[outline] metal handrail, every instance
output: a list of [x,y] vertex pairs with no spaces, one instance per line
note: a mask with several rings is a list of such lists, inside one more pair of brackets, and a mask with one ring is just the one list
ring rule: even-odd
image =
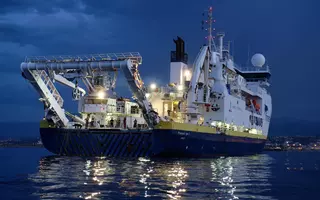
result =
[[92,61],[98,61],[117,60],[121,60],[130,59],[135,61],[139,64],[143,63],[142,62],[142,57],[139,52],[129,52],[125,53],[114,53],[98,54],[78,55],[73,56],[71,55],[67,55],[47,56],[30,56],[25,58],[25,62],[38,63],[44,63],[61,62],[65,63],[70,62],[76,62],[87,61],[85,62]]
[[267,65],[263,67],[258,67],[248,66],[244,67],[240,65],[234,64],[236,69],[237,69],[242,72],[268,72],[270,73],[271,71],[269,66]]

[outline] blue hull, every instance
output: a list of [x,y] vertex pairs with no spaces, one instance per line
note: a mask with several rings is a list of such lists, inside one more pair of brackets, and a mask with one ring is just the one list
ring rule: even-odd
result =
[[237,156],[254,154],[262,152],[265,144],[266,140],[262,139],[258,139],[241,137],[231,136],[219,134],[210,134],[206,133],[192,132],[173,130],[165,130],[154,130],[152,140],[154,154],[163,157],[203,157],[226,156]]
[[264,149],[265,140],[241,137],[230,136],[218,134],[214,134],[157,129],[155,130],[128,130],[130,131],[110,130],[61,129],[53,128],[40,128],[40,133],[42,142],[45,148],[54,154],[72,156],[82,156],[87,157],[96,156],[119,157],[204,157],[227,156],[236,156],[260,153]]

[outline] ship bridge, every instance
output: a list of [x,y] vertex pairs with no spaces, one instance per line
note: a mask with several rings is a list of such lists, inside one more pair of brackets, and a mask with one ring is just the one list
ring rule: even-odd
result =
[[238,65],[236,65],[234,69],[237,70],[235,71],[247,80],[245,81],[251,82],[264,81],[268,82],[271,76],[271,74],[270,67],[267,65],[263,67],[242,67]]

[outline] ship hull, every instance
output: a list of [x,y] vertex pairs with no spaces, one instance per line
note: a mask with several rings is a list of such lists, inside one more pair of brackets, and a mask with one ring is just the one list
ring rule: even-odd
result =
[[113,130],[85,129],[70,129],[48,128],[40,128],[40,133],[42,142],[45,148],[51,152],[58,155],[91,157],[97,156],[120,157],[149,157],[151,152],[152,138],[152,132],[148,130],[144,131],[134,130],[135,131],[126,130],[122,131],[117,129]]
[[154,130],[152,140],[154,155],[161,157],[204,157],[227,156],[238,156],[262,153],[266,140],[264,139],[251,138],[235,136],[231,136],[223,134],[214,134],[188,131],[174,130],[168,130],[163,129],[159,130]]
[[264,149],[265,139],[252,138],[224,135],[226,134],[214,134],[189,131],[165,129],[143,130],[110,130],[92,129],[88,130],[84,129],[70,129],[48,128],[40,128],[40,133],[42,142],[45,148],[51,152],[58,155],[91,157],[94,156],[119,157],[205,157],[228,156],[236,156],[260,153]]

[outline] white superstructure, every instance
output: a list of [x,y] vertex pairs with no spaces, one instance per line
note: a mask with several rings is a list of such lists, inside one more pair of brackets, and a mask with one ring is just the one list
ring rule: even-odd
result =
[[[223,33],[219,35],[220,43],[218,46],[218,51],[212,50],[207,46],[203,46],[193,65],[188,68],[184,60],[174,58],[171,63],[170,74],[171,83],[167,86],[149,87],[149,92],[147,96],[153,107],[159,114],[163,118],[182,123],[197,124],[203,126],[212,126],[235,131],[246,132],[257,134],[263,134],[267,137],[272,109],[272,105],[270,93],[268,92],[270,73],[269,67],[265,65],[261,67],[250,66],[248,67],[240,67],[235,64],[229,52],[228,48],[223,47]],[[208,67],[208,74],[206,75],[206,67]],[[178,70],[174,69],[176,66]]]
[[[178,37],[175,41],[176,45],[176,51],[171,53],[170,76],[170,83],[168,86],[153,88],[150,87],[148,97],[154,109],[158,112],[161,117],[180,123],[197,124],[202,126],[217,127],[222,131],[227,129],[234,131],[268,135],[269,126],[272,110],[272,103],[270,94],[267,89],[270,86],[269,79],[271,75],[269,67],[265,63],[265,57],[261,54],[256,54],[251,58],[252,66],[240,67],[234,63],[233,57],[230,54],[230,43],[224,44],[224,33],[217,33],[218,44],[216,45],[209,31],[209,40],[208,45],[202,47],[192,66],[187,66],[187,55],[184,51],[184,43],[182,39]],[[212,21],[212,10],[210,7],[209,14],[209,22]],[[209,26],[209,30],[213,27]]]

